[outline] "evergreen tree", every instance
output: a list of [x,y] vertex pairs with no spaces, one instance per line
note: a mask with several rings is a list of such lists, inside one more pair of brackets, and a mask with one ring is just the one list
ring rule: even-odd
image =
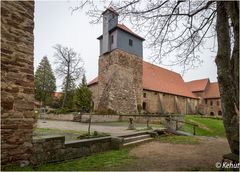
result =
[[[67,81],[67,77],[65,77],[63,81],[63,82],[62,86],[63,85],[62,89],[64,94],[61,99],[61,101],[62,103],[65,96],[66,93],[66,97],[64,105],[62,108],[73,109],[74,105],[74,96],[76,88],[76,86],[74,80],[69,77],[69,81]],[[68,87],[68,89],[65,88]]]
[[84,73],[81,84],[79,86],[76,90],[74,100],[76,101],[74,101],[77,108],[82,112],[90,112],[92,109],[92,103],[91,96],[92,94],[90,90],[88,89],[85,75]]
[[52,94],[56,89],[56,79],[54,75],[50,64],[47,57],[45,56],[44,56],[36,70],[35,75],[35,79],[34,83],[35,87],[35,99],[41,102],[43,106],[48,105],[50,105],[52,101]]

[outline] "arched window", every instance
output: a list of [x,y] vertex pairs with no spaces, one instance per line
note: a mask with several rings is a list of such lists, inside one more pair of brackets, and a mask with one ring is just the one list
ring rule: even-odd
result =
[[210,115],[213,116],[214,116],[214,112],[210,112]]
[[145,109],[146,111],[146,102],[143,102],[142,106],[144,111]]
[[218,115],[221,116],[222,116],[222,111],[218,111]]

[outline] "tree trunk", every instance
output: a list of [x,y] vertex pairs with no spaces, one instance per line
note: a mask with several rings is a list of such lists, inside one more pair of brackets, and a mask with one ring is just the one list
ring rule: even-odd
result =
[[69,82],[70,78],[70,73],[69,75],[70,71],[70,65],[69,67],[70,63],[68,63],[67,75],[66,80],[65,92],[64,97],[62,104],[62,108],[64,108],[67,97],[69,87],[68,89],[69,85],[70,80]]
[[[222,107],[223,116],[223,120],[227,138],[230,146],[231,151],[234,153],[239,154],[239,128],[238,113],[239,105],[238,101],[239,97],[238,92],[239,85],[237,76],[238,76],[239,65],[239,61],[235,59],[239,57],[238,44],[238,38],[235,38],[233,54],[231,59],[231,55],[230,37],[229,20],[229,15],[231,18],[231,14],[228,14],[227,8],[233,8],[229,6],[228,2],[223,2],[217,1],[217,20],[216,27],[218,43],[218,50],[215,62],[216,62],[218,75],[218,79],[220,91]],[[239,35],[234,33],[235,37]],[[236,20],[235,23],[237,26]],[[239,19],[237,16],[237,20]]]

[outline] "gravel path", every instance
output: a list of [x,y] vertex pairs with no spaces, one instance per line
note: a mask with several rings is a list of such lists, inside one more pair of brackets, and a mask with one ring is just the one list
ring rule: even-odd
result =
[[[62,121],[46,120],[45,124],[43,120],[38,120],[37,128],[48,128],[55,129],[68,130],[83,131],[87,131],[88,129],[88,125],[87,123],[83,123],[67,121]],[[105,125],[100,123],[94,124],[96,123],[92,123],[91,126],[91,131],[97,131],[111,134],[112,136],[116,136],[124,134],[128,134],[135,133],[138,131],[132,130],[127,130],[128,124],[123,123],[121,127],[118,122],[118,125],[114,126],[112,125],[108,125],[111,123],[109,123]],[[142,127],[144,128],[144,124]]]

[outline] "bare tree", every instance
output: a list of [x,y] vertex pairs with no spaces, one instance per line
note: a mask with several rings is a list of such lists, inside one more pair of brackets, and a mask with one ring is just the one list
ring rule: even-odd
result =
[[84,73],[83,62],[79,54],[76,53],[72,48],[64,47],[61,45],[58,44],[53,47],[56,51],[54,55],[54,56],[56,59],[55,63],[57,64],[56,70],[55,70],[58,76],[65,79],[65,87],[64,85],[65,92],[62,104],[62,107],[66,106],[65,105],[68,94],[70,87],[70,83],[72,83],[77,80],[81,78],[83,73]]
[[[205,1],[177,0],[179,1],[157,0],[146,1],[140,0],[135,0],[115,1],[103,0],[101,4],[93,0],[80,1],[79,6],[74,7],[72,11],[87,9],[87,14],[92,18],[91,23],[97,23],[101,22],[101,13],[107,5],[112,6],[119,13],[122,20],[128,19],[138,32],[146,33],[145,37],[148,45],[153,51],[153,55],[160,63],[165,62],[167,58],[171,57],[171,64],[183,66],[183,70],[193,67],[202,61],[199,56],[207,41],[211,40],[216,41],[211,48],[218,47],[216,59],[216,63],[218,72],[218,82],[219,82],[224,124],[228,141],[232,152],[239,154],[239,93],[239,5],[239,1],[233,1],[224,2],[220,1]],[[175,59],[171,56],[172,52],[177,55]]]

